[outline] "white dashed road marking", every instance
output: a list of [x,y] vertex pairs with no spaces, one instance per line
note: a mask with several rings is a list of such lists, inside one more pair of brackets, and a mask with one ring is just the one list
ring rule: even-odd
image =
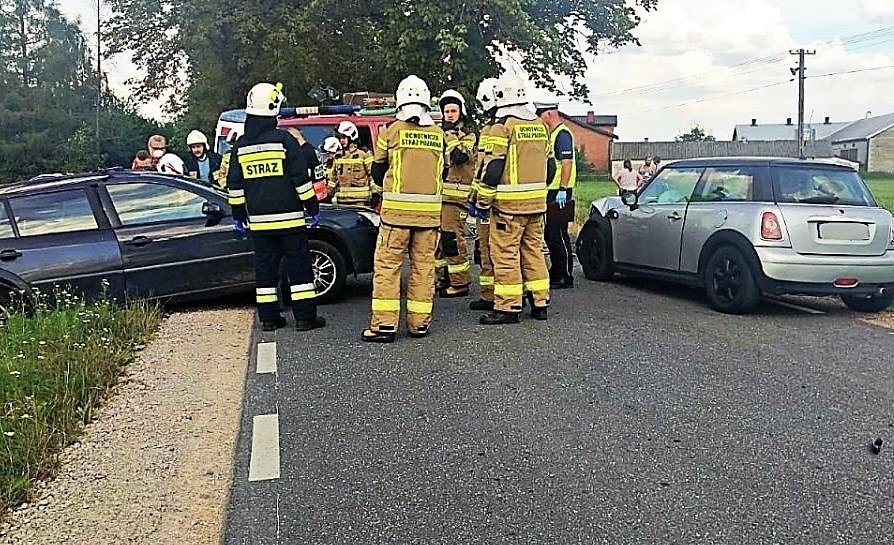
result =
[[249,481],[258,481],[276,479],[280,477],[280,455],[278,414],[256,415],[253,420],[253,430],[249,474]]
[[277,357],[276,342],[263,342],[258,344],[257,349],[257,373],[260,374],[277,373]]

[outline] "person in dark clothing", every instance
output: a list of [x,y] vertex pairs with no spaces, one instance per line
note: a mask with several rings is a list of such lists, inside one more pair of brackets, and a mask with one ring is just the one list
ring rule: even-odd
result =
[[187,144],[191,152],[184,161],[186,175],[197,180],[204,185],[211,187],[215,185],[215,181],[219,176],[222,158],[218,153],[210,150],[207,138],[203,133],[197,130],[192,130],[187,137]]
[[285,98],[281,92],[281,84],[259,83],[248,92],[244,134],[237,139],[231,151],[227,180],[228,200],[233,210],[236,232],[249,232],[255,254],[256,299],[263,331],[271,331],[286,326],[286,320],[280,315],[278,291],[281,262],[290,285],[290,298],[297,331],[307,331],[325,326],[325,320],[317,316],[315,284],[308,244],[307,225],[309,215],[311,227],[319,223],[319,205],[309,177],[306,156],[293,136],[286,131],[277,129],[277,115]]
[[576,181],[576,159],[572,133],[563,122],[556,103],[536,104],[537,113],[550,130],[550,140],[555,163],[555,176],[549,181],[547,197],[548,211],[546,217],[545,240],[550,252],[550,289],[565,289],[573,287],[573,260],[572,247],[568,231],[570,220],[573,216],[574,205],[572,194]]

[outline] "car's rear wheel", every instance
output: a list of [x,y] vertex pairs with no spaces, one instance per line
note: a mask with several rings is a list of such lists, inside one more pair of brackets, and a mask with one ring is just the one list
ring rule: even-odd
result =
[[576,253],[585,275],[589,280],[604,281],[611,280],[614,274],[611,240],[606,230],[593,221],[589,221],[582,229],[577,237]]
[[761,294],[752,269],[742,252],[732,245],[725,245],[716,249],[707,260],[703,273],[703,282],[709,302],[714,309],[724,313],[733,314],[741,314],[748,313],[756,307],[760,300]]
[[309,245],[317,295],[317,302],[323,303],[331,301],[339,297],[345,286],[347,275],[346,259],[336,247],[326,242],[318,240],[310,240]]
[[855,311],[865,313],[873,313],[882,311],[887,309],[894,304],[894,293],[890,292],[883,295],[840,295],[841,299],[848,308]]

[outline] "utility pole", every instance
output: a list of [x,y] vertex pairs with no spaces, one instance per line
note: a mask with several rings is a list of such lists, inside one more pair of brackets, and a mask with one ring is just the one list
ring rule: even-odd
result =
[[[96,0],[96,7],[97,39],[96,43],[97,65],[96,64],[97,71],[96,75],[97,87],[96,107],[95,116],[95,139],[97,159],[99,163],[101,156],[100,129],[100,113],[102,102],[102,80],[103,82],[101,63],[101,0]],[[97,163],[97,167],[101,166]]]
[[805,55],[815,55],[817,51],[808,51],[802,48],[798,50],[791,50],[789,54],[798,55],[799,60],[798,69],[792,69],[792,75],[798,74],[799,83],[798,112],[798,129],[797,138],[798,142],[799,158],[805,158],[804,147],[805,147],[804,134],[804,117],[805,95],[805,80],[806,78]]

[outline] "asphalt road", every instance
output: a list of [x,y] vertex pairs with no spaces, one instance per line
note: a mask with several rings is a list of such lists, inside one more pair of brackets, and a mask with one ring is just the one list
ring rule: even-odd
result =
[[[259,342],[276,341],[276,373],[257,374],[255,360],[250,366],[225,537],[225,544],[738,544],[882,544],[894,540],[894,332],[860,323],[839,305],[824,305],[825,314],[814,314],[768,302],[754,315],[739,317],[713,313],[698,292],[639,281],[594,284],[579,277],[576,289],[554,293],[549,321],[494,328],[479,326],[463,300],[437,300],[433,336],[422,341],[401,337],[395,345],[368,345],[358,341],[369,311],[369,279],[355,282],[346,301],[321,308],[330,326],[306,335],[289,330],[256,335]],[[257,415],[271,415],[278,425],[273,438],[262,429]],[[868,444],[879,435],[888,441],[876,456]],[[272,453],[279,453],[278,466],[269,471]]]

